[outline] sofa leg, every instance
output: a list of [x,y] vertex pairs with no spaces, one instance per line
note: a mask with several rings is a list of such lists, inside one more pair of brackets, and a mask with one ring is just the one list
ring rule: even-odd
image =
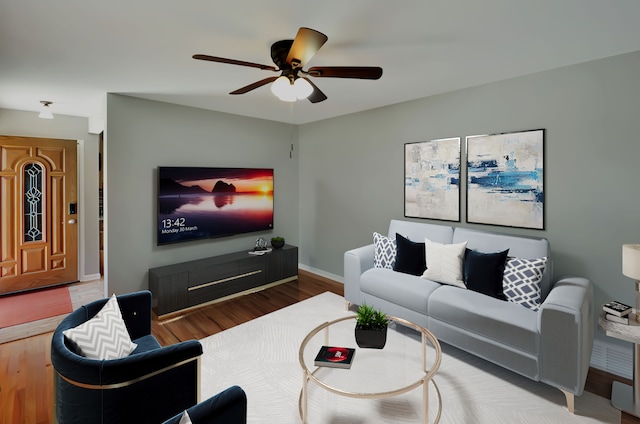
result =
[[568,411],[572,414],[576,413],[575,412],[574,407],[574,394],[567,391],[561,389],[561,390],[564,394],[566,399]]

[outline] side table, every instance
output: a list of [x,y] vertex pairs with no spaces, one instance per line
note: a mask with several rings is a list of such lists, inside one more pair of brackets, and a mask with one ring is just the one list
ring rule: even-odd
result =
[[617,409],[640,418],[640,323],[634,320],[635,314],[635,310],[630,313],[629,325],[606,320],[602,312],[598,319],[598,328],[607,336],[630,342],[634,344],[633,357],[633,372],[632,376],[633,382],[632,386],[616,381],[612,384],[611,404]]

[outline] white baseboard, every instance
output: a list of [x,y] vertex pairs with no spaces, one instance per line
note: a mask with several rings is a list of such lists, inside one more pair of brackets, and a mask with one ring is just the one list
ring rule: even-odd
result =
[[80,277],[80,281],[82,282],[98,280],[101,278],[101,274],[99,273],[95,274],[84,275]]
[[590,364],[593,367],[628,379],[632,379],[633,369],[633,349],[624,347],[595,338]]
[[337,275],[329,273],[325,271],[318,269],[302,264],[298,263],[298,268],[321,276],[344,284],[344,280],[342,276]]

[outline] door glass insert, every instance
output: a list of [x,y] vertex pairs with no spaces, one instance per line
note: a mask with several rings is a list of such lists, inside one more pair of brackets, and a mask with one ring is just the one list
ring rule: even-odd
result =
[[24,171],[24,234],[25,242],[41,241],[43,237],[43,181],[44,171],[42,166],[36,163],[30,163],[25,166]]

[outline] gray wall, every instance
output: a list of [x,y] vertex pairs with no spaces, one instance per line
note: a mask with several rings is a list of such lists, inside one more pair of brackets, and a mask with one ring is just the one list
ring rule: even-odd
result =
[[83,247],[84,262],[80,264],[80,279],[90,279],[99,276],[99,251],[98,172],[99,135],[88,134],[88,122],[87,118],[60,115],[56,115],[54,120],[39,119],[37,112],[28,112],[4,109],[0,109],[0,134],[4,135],[84,140],[84,155],[77,160],[84,162],[84,174],[79,176],[85,190],[78,195],[83,198],[84,210],[79,209],[79,219],[84,232],[84,237],[81,242]]
[[589,277],[595,285],[596,306],[611,299],[634,303],[634,282],[621,274],[621,244],[640,242],[640,193],[636,187],[640,149],[640,52],[563,68],[301,126],[299,132],[300,156],[300,228],[301,263],[340,276],[343,272],[342,253],[348,249],[371,243],[371,231],[387,232],[390,218],[403,219],[403,143],[458,136],[471,135],[546,128],[545,165],[546,229],[542,231],[465,224],[465,185],[462,192],[461,226],[543,237],[550,239],[554,258],[556,276],[575,274]]
[[[105,138],[106,158],[106,235],[107,277],[109,292],[124,293],[148,288],[148,268],[160,266],[253,248],[257,237],[283,236],[291,244],[298,245],[298,183],[297,128],[291,125],[122,96],[110,94],[107,99],[107,125]],[[274,168],[274,187],[275,219],[273,232],[265,232],[161,246],[156,246],[156,216],[157,166],[198,166],[263,167]],[[291,144],[294,143],[293,158],[290,158]]]

